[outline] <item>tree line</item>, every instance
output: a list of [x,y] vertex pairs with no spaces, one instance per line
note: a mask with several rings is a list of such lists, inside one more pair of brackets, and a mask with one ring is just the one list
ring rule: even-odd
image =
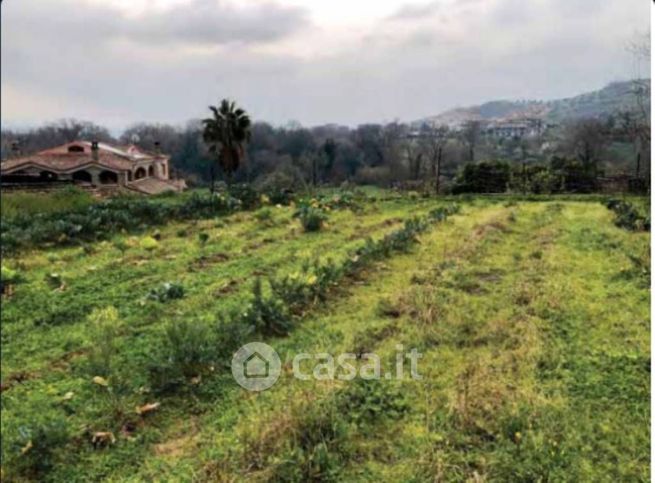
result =
[[440,126],[399,123],[365,124],[352,128],[333,124],[308,128],[293,122],[281,127],[258,121],[252,122],[246,111],[232,101],[224,100],[210,108],[210,117],[203,120],[193,120],[182,126],[146,123],[133,124],[116,137],[103,126],[79,120],[63,120],[25,131],[2,130],[2,160],[19,153],[27,154],[75,140],[90,140],[125,145],[134,143],[147,150],[154,150],[157,142],[162,151],[171,155],[172,174],[185,177],[191,184],[212,186],[219,180],[271,185],[297,190],[312,185],[349,183],[420,188],[436,192],[502,192],[508,189],[527,192],[592,191],[599,189],[599,180],[609,174],[623,173],[634,179],[633,184],[641,190],[648,189],[650,164],[650,119],[633,108],[604,118],[577,119],[547,130],[536,136],[500,138],[489,135],[479,121],[469,121],[458,129]]

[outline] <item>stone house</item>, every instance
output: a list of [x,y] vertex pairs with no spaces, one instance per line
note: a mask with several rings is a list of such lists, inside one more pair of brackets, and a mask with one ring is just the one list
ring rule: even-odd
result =
[[170,179],[169,156],[157,152],[149,153],[133,145],[122,147],[113,146],[105,143],[82,141],[75,141],[30,155],[13,157],[0,163],[0,180],[3,188],[44,187],[66,184],[74,184],[84,188],[101,188],[107,191],[124,189],[149,194],[156,194],[165,191],[180,191],[186,187],[183,180],[174,180]]

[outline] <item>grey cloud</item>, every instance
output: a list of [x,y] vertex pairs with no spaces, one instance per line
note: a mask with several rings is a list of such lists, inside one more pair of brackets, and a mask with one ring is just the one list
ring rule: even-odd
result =
[[388,18],[392,20],[410,20],[422,18],[435,13],[441,9],[442,6],[437,0],[426,4],[407,4],[402,6]]
[[212,0],[196,0],[189,5],[179,6],[164,13],[150,16],[137,22],[128,22],[124,32],[131,38],[147,42],[161,42],[168,43],[178,41],[196,44],[220,44],[237,41],[246,43],[265,42],[280,39],[308,24],[305,10],[293,7],[283,7],[273,3],[240,9]]
[[15,25],[38,36],[48,31],[56,31],[60,38],[82,40],[80,35],[89,35],[89,41],[108,41],[120,38],[149,45],[173,44],[178,43],[207,46],[235,43],[259,43],[279,40],[310,24],[305,9],[294,7],[285,7],[273,2],[237,8],[219,0],[193,0],[188,4],[161,11],[154,11],[141,16],[127,16],[121,11],[108,7],[84,4],[74,0],[40,1],[20,0],[20,3],[3,5],[3,17],[9,17],[7,28],[12,30]]
[[[364,32],[358,40],[349,39],[347,50],[317,49],[315,57],[301,59],[291,51],[254,48],[253,42],[266,43],[293,34],[311,44],[315,30],[301,11],[272,4],[241,10],[224,5],[212,13],[207,0],[195,0],[196,11],[178,8],[165,14],[130,21],[112,9],[92,7],[80,0],[7,0],[2,5],[2,88],[36,99],[52,100],[47,117],[84,117],[100,123],[117,123],[117,127],[138,121],[180,122],[203,115],[207,105],[225,96],[237,99],[255,118],[282,123],[294,118],[305,124],[336,122],[351,124],[399,119],[408,120],[430,115],[457,105],[466,105],[496,98],[549,98],[570,96],[632,74],[630,55],[623,48],[634,32],[647,29],[649,6],[641,0],[603,0],[604,8],[592,15],[554,8],[549,5],[565,0],[526,1],[519,20],[511,13],[513,0],[496,0],[479,16],[474,2],[437,11],[421,22],[403,18],[402,28],[388,18]],[[3,123],[19,120],[35,123],[49,120],[40,108],[3,110]],[[281,23],[287,26],[257,33],[248,34],[258,18],[263,24]],[[277,15],[287,15],[288,24],[271,20]],[[215,22],[221,25],[220,34],[210,28]],[[591,9],[596,3],[591,0],[586,3]],[[584,0],[574,0],[580,8]]]

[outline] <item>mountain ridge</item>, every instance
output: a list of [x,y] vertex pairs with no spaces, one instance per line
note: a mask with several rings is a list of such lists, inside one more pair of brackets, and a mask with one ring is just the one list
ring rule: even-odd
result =
[[[475,120],[484,121],[504,121],[522,118],[538,118],[551,123],[560,123],[567,120],[589,117],[603,118],[623,109],[633,109],[638,104],[634,93],[635,81],[615,81],[600,89],[584,93],[571,97],[546,101],[540,100],[516,100],[500,99],[466,107],[456,107],[442,112],[434,116],[430,116],[416,120],[413,124],[447,125],[451,127],[460,126],[466,122]],[[650,79],[641,79],[637,82],[647,83],[650,88]]]

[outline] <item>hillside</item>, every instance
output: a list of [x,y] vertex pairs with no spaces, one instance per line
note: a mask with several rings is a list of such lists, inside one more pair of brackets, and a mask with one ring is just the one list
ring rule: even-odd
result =
[[533,100],[496,100],[473,106],[454,108],[437,115],[418,120],[417,123],[446,124],[452,126],[456,126],[470,120],[512,119],[526,117],[535,117],[556,123],[571,119],[586,117],[603,117],[622,109],[635,104],[632,81],[611,83],[602,89],[578,95],[573,97],[549,101]]

